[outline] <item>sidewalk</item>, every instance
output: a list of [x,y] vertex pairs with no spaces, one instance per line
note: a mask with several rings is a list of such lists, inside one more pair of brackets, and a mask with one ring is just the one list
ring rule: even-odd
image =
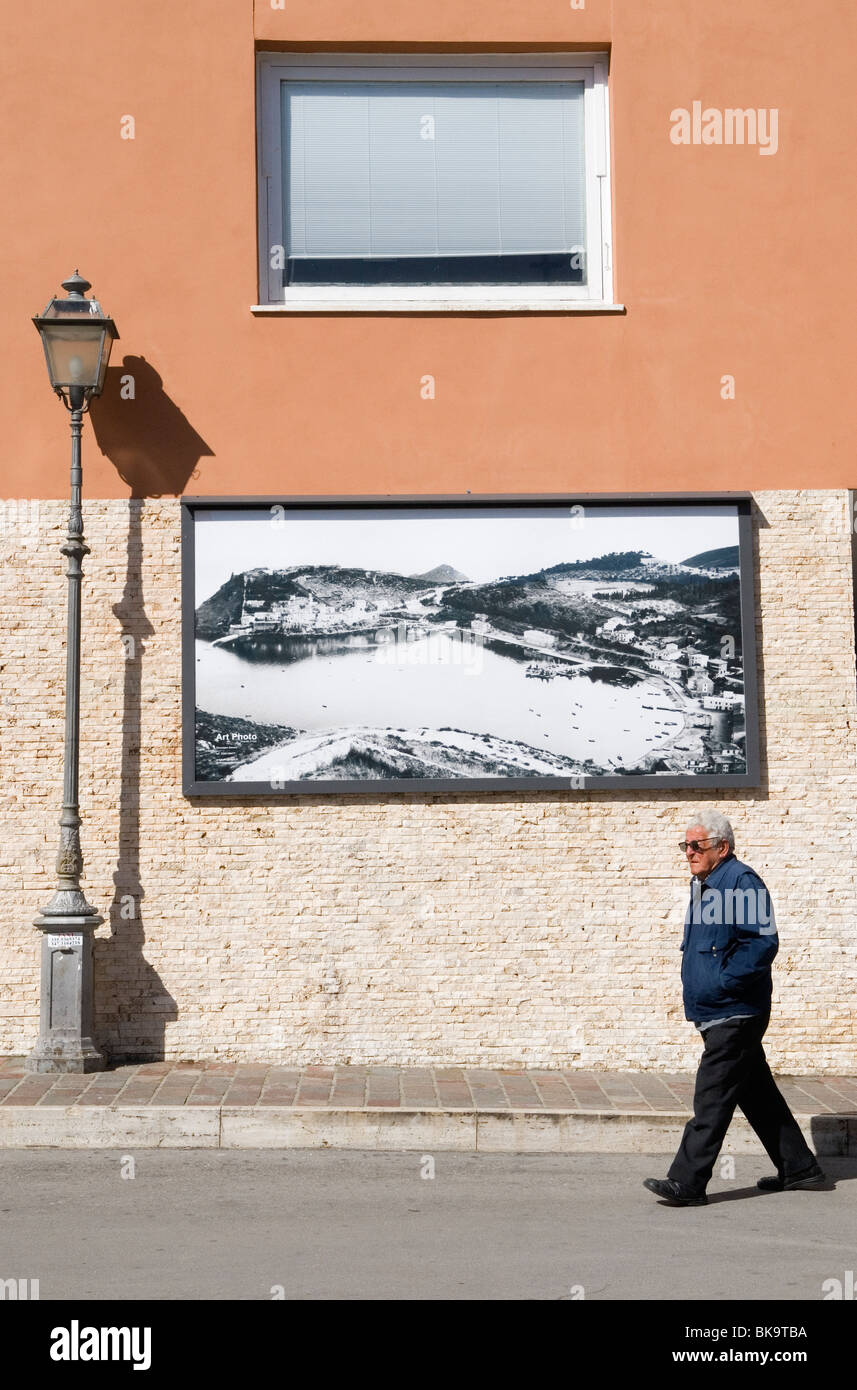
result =
[[[691,1074],[514,1068],[355,1066],[309,1066],[302,1068],[212,1061],[160,1062],[122,1066],[88,1076],[28,1074],[22,1058],[1,1058],[0,1063],[0,1147],[339,1147],[371,1149],[438,1149],[479,1152],[539,1152],[672,1153],[691,1110],[694,1078]],[[778,1084],[818,1155],[857,1156],[857,1077],[778,1077]],[[760,1144],[740,1114],[735,1116],[724,1153],[760,1153]]]

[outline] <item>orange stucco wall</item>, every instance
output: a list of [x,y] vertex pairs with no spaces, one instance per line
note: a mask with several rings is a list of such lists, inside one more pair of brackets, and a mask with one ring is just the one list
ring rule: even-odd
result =
[[[138,375],[137,400],[120,402],[117,370],[85,433],[85,492],[101,498],[150,493],[359,493],[840,487],[854,484],[853,306],[857,281],[852,228],[857,210],[853,77],[857,16],[854,0],[587,0],[582,11],[561,0],[291,0],[280,10],[263,1],[217,0],[203,6],[156,0],[44,0],[17,8],[0,45],[2,131],[3,364],[0,389],[4,436],[2,495],[57,498],[66,492],[68,454],[62,409],[50,394],[38,339],[30,321],[77,264],[120,327],[113,363]],[[343,48],[362,44],[378,48],[610,48],[616,293],[628,316],[499,315],[252,317],[257,296],[254,48]],[[670,142],[670,112],[698,100],[715,107],[778,108],[780,148],[771,158],[750,147],[677,147]],[[428,373],[436,378],[436,400],[422,400],[419,381]],[[120,139],[120,119],[135,116],[135,140]],[[721,400],[723,375],[735,377],[736,400]]]

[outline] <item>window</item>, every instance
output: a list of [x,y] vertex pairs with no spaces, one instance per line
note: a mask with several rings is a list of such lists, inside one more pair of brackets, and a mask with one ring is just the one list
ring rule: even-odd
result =
[[295,309],[508,307],[533,308],[608,306],[612,297],[606,57],[544,55],[451,59],[447,56],[281,55],[262,55],[259,65],[260,290],[263,304]]

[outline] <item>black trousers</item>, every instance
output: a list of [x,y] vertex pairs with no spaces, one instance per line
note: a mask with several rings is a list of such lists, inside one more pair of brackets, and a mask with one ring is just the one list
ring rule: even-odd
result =
[[815,1165],[816,1160],[771,1073],[761,1041],[769,1023],[770,1013],[718,1024],[704,1031],[704,1051],[696,1078],[693,1119],[686,1125],[681,1143],[667,1175],[697,1196],[704,1193],[736,1107],[742,1111],[774,1164],[780,1177],[788,1179]]

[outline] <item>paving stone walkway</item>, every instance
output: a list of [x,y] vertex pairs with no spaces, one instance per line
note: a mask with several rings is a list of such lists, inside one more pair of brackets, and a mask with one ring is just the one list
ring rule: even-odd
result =
[[[0,1058],[0,1106],[120,1107],[129,1106],[317,1107],[332,1109],[427,1109],[477,1111],[581,1111],[641,1115],[692,1110],[693,1074],[516,1068],[356,1066],[351,1065],[292,1068],[276,1065],[214,1061],[149,1063],[119,1066],[89,1076],[28,1074],[22,1057]],[[783,1077],[777,1080],[793,1112],[798,1115],[857,1115],[857,1076]]]

